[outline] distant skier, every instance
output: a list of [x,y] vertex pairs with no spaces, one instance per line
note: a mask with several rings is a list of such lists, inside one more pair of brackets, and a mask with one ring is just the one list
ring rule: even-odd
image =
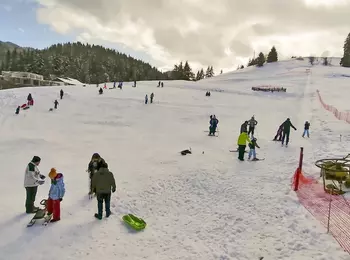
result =
[[246,131],[244,131],[239,135],[237,143],[238,147],[238,159],[242,161],[244,161],[244,156],[245,150],[247,143],[251,143],[251,140],[250,140],[248,135]]
[[250,135],[250,133],[253,138],[254,134],[255,126],[256,126],[258,122],[255,120],[254,116],[252,116],[250,120],[248,122],[249,126],[248,135]]
[[103,94],[103,90],[100,86],[99,93],[100,95]]
[[209,130],[209,136],[215,136],[216,129],[218,125],[219,121],[216,117],[215,115],[211,115],[210,118],[209,125],[210,123]]
[[30,92],[27,98],[27,102],[28,106],[33,106],[34,105],[34,101],[32,96]]
[[283,125],[282,123],[279,127],[279,128],[273,140],[274,141],[280,141],[282,140],[283,132]]
[[136,87],[137,83],[136,84],[136,80],[134,80],[134,84],[133,87]]
[[64,94],[64,93],[62,89],[60,91],[60,98],[62,101]]
[[20,110],[21,107],[19,105],[16,109],[15,114],[19,114]]
[[100,168],[94,175],[92,179],[92,189],[95,190],[98,203],[98,213],[95,213],[94,217],[101,220],[102,218],[103,206],[103,202],[105,202],[105,207],[106,215],[107,219],[109,217],[111,213],[110,206],[111,196],[111,192],[115,193],[116,189],[116,185],[115,180],[113,173],[108,170],[108,164],[104,162],[100,164]]
[[240,132],[240,133],[244,132],[248,132],[248,121],[246,121],[241,125]]
[[282,140],[282,147],[284,143],[285,140],[286,142],[286,146],[288,146],[289,140],[290,130],[291,126],[294,130],[297,130],[292,123],[291,124],[290,118],[286,118],[288,119],[283,123],[283,134],[281,142]]
[[160,87],[161,85],[161,81],[159,81],[157,87]]
[[151,93],[150,98],[150,103],[153,103],[154,93]]
[[113,83],[113,88],[116,88],[116,82]]
[[41,174],[38,168],[38,166],[41,162],[41,158],[37,156],[34,156],[30,163],[27,166],[25,172],[24,182],[24,186],[26,190],[26,203],[25,201],[26,213],[29,213],[28,214],[37,212],[39,208],[33,205],[35,201],[36,197],[37,191],[38,186],[44,184],[45,180],[45,176]]
[[54,102],[54,107],[56,110],[59,103],[56,99]]
[[164,86],[164,83],[162,81],[161,83],[161,88],[165,87]]
[[145,100],[145,104],[148,104],[148,95],[146,93]]
[[255,138],[253,138],[249,144],[249,148],[250,148],[248,156],[248,161],[253,155],[252,161],[260,160],[256,158],[256,152],[255,147],[260,148],[258,144],[257,143],[257,139]]
[[57,173],[56,169],[52,167],[49,174],[49,178],[51,179],[51,185],[47,202],[47,214],[50,215],[52,214],[52,218],[49,222],[55,222],[60,220],[60,204],[65,194],[65,186],[62,173]]
[[105,161],[98,153],[94,153],[88,165],[88,170],[87,170],[89,174],[90,184],[89,191],[89,195],[91,195],[96,192],[92,189],[91,182],[92,178],[96,171],[97,172],[99,170],[103,162],[104,164],[105,162]]
[[306,134],[309,139],[309,132],[310,124],[307,120],[304,125],[304,131],[302,136],[303,138]]

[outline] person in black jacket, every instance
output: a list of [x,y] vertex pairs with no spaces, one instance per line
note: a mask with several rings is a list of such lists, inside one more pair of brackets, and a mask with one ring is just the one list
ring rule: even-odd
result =
[[291,126],[294,130],[297,130],[292,123],[291,124],[290,118],[286,118],[288,119],[283,123],[283,130],[282,141],[281,139],[282,143],[282,147],[283,146],[285,139],[286,141],[286,146],[288,146],[289,140],[290,130]]
[[248,132],[248,121],[245,121],[241,126],[240,130],[240,134],[243,132]]
[[304,125],[304,131],[302,136],[304,139],[305,133],[309,139],[309,130],[310,124],[307,120]]
[[103,164],[106,164],[105,160],[97,153],[94,153],[92,156],[91,160],[88,165],[88,170],[87,170],[89,174],[90,184],[89,190],[89,194],[90,196],[93,192],[94,193],[96,192],[92,190],[91,182],[94,174],[96,172],[100,169]]
[[60,91],[60,99],[64,99],[63,98],[64,93],[62,89]]

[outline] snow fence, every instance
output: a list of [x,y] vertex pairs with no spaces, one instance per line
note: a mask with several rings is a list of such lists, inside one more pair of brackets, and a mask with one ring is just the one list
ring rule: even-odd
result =
[[317,92],[319,99],[320,102],[325,109],[333,113],[336,118],[340,120],[347,121],[345,122],[350,123],[350,112],[341,112],[336,108],[331,105],[326,104],[323,100],[320,94],[319,90],[317,90]]

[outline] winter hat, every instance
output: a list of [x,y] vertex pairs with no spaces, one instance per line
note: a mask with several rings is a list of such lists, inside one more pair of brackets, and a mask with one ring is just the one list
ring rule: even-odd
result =
[[48,176],[51,178],[49,179],[53,179],[57,176],[57,172],[55,168],[51,168],[51,169]]
[[33,163],[37,163],[41,161],[41,158],[38,156],[34,156],[32,160]]
[[101,158],[99,154],[97,153],[95,153],[92,155],[92,159],[97,159]]

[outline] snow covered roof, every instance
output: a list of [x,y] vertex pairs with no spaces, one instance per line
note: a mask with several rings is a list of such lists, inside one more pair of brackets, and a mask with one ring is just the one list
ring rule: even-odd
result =
[[65,83],[72,85],[85,85],[85,84],[75,79],[69,78],[70,77],[62,78],[58,77],[57,79]]

